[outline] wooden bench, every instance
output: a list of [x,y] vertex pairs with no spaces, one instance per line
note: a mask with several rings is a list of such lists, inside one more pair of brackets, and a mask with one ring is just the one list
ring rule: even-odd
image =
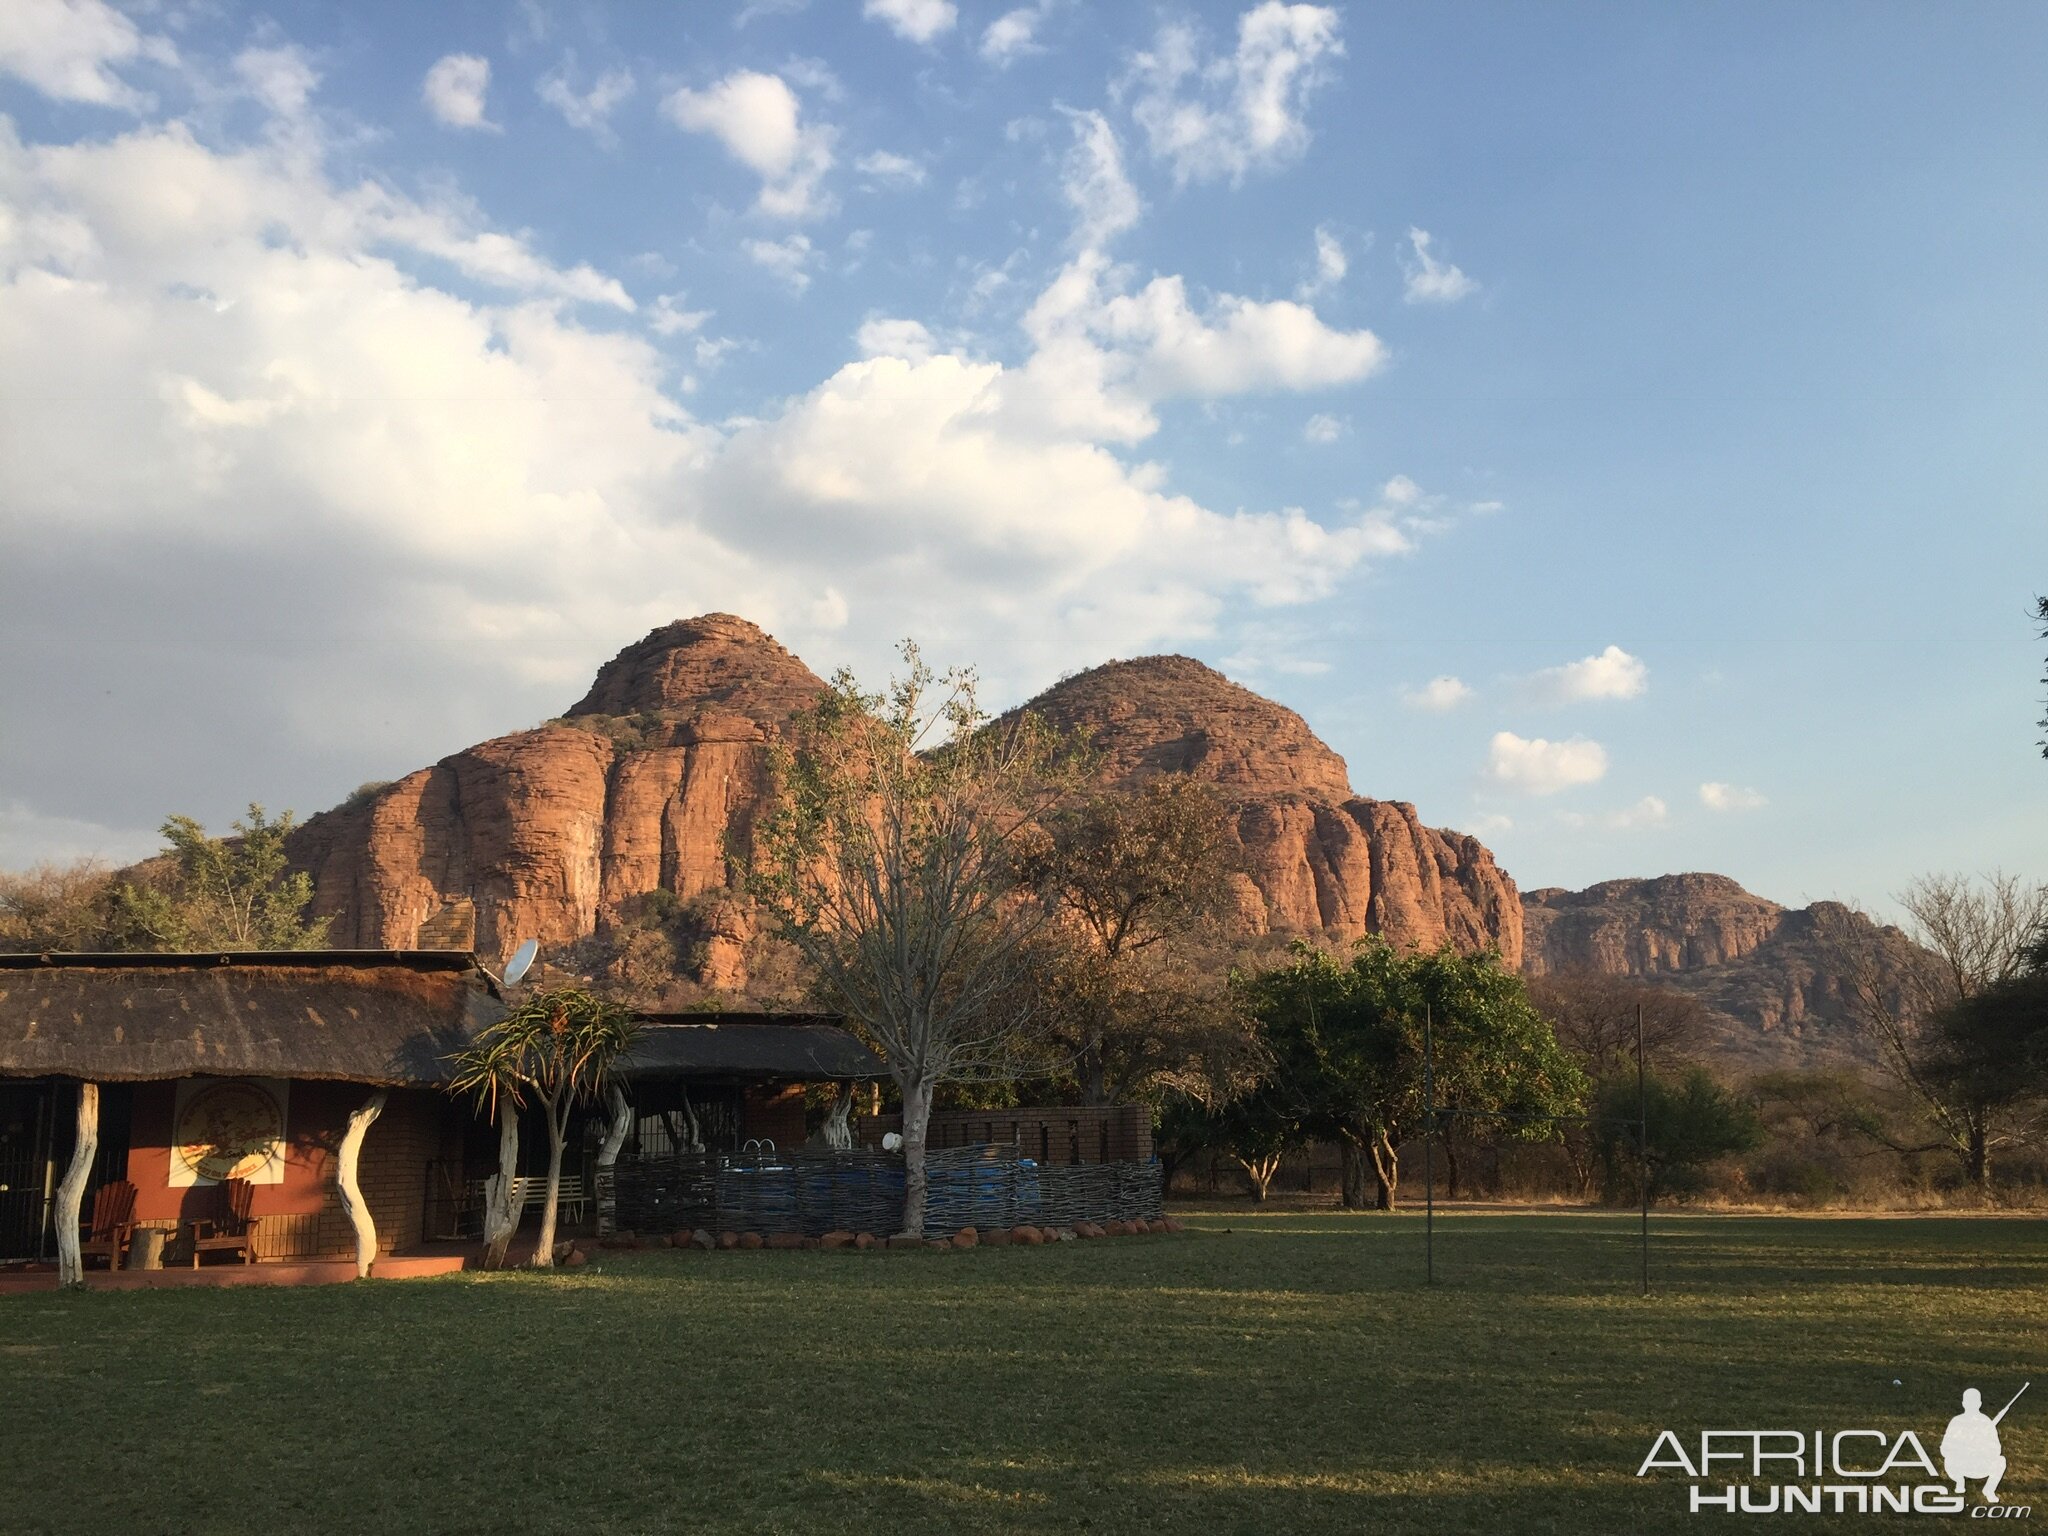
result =
[[[588,1197],[584,1180],[580,1176],[564,1175],[559,1183],[558,1216],[577,1223],[583,1220]],[[545,1176],[520,1176],[513,1179],[513,1195],[515,1207],[522,1212],[544,1208],[546,1202],[547,1182]],[[480,1212],[486,1204],[486,1181],[474,1180],[468,1185],[469,1205]]]

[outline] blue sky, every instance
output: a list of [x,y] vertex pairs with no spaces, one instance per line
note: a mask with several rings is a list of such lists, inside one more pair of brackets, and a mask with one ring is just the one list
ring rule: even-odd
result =
[[1704,867],[1782,900],[1884,896],[1930,868],[2048,870],[2048,769],[2035,746],[2042,656],[2025,611],[2048,581],[2047,13],[2037,6],[1011,5],[956,2],[270,6],[18,0],[0,24],[0,753],[0,862],[145,852],[171,810],[223,824],[250,798],[305,811],[566,707],[600,661],[659,621],[716,608],[755,617],[822,672],[844,662],[879,676],[898,636],[982,669],[997,706],[1108,656],[1184,650],[1296,708],[1350,762],[1355,788],[1481,835],[1525,887]]

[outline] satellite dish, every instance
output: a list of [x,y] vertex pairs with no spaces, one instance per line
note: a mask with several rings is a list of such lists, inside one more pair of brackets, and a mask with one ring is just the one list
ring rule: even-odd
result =
[[506,965],[502,979],[505,985],[515,984],[524,976],[538,954],[538,940],[529,939],[522,942]]

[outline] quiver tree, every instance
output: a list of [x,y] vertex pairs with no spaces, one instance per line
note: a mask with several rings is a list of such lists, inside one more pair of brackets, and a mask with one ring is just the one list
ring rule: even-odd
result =
[[549,1136],[549,1159],[541,1231],[533,1262],[537,1268],[553,1265],[562,1165],[570,1116],[577,1105],[602,1099],[613,1067],[638,1032],[631,1013],[622,1006],[573,987],[537,992],[516,1005],[504,1018],[481,1032],[472,1046],[457,1057],[450,1092],[472,1095],[502,1127],[530,1103],[542,1109]]
[[811,969],[818,992],[862,1032],[887,1063],[902,1099],[906,1186],[903,1229],[920,1234],[924,1224],[927,1130],[935,1090],[942,1082],[1017,1077],[1036,1024],[1028,990],[1015,985],[1026,945],[1045,923],[1046,905],[1027,887],[1023,857],[1075,775],[1062,739],[1034,715],[991,724],[979,709],[971,670],[936,676],[912,644],[904,644],[905,672],[882,694],[865,694],[843,670],[813,708],[796,716],[770,758],[778,796],[754,832],[752,858],[740,871],[745,889]]

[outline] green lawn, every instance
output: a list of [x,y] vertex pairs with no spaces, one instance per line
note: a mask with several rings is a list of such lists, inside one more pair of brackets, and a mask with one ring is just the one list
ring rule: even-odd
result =
[[[1438,1222],[1439,1287],[1421,1284],[1421,1218],[1240,1211],[1191,1215],[1189,1235],[957,1253],[635,1253],[561,1276],[468,1276],[295,1291],[236,1290],[38,1295],[0,1299],[0,1530],[334,1532],[355,1521],[395,1531],[1052,1531],[1630,1533],[1686,1526],[1682,1483],[1632,1477],[1661,1427],[1915,1428],[1931,1449],[1963,1385],[1981,1385],[1993,1409],[2024,1379],[2042,1377],[2004,1425],[2010,1502],[2048,1504],[2048,1222],[1659,1216],[1654,1227],[1653,1296],[1636,1296],[1633,1219],[1573,1214],[1461,1215]],[[1822,1528],[1861,1531],[1882,1523],[1846,1515]]]

